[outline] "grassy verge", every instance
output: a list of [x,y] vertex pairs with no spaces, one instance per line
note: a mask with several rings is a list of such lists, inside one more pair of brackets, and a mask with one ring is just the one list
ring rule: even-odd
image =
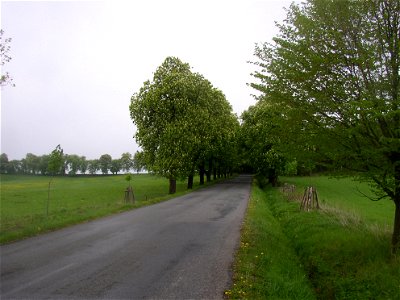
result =
[[[234,269],[234,287],[226,293],[232,298],[267,299],[400,299],[400,259],[390,255],[390,232],[375,230],[370,225],[374,218],[354,218],[354,215],[338,209],[328,209],[327,204],[323,210],[310,212],[299,212],[299,202],[288,202],[278,189],[269,188],[263,192],[254,187],[243,230],[241,247],[238,252]],[[325,198],[329,203],[330,195],[326,192]],[[348,197],[347,201],[351,202],[354,198]]]
[[[52,180],[49,210],[49,215],[46,217],[47,189],[50,178],[42,176],[23,176],[1,175],[1,184],[0,243],[6,243],[81,222],[159,202],[190,192],[186,190],[186,181],[177,181],[177,193],[173,195],[168,195],[168,180],[160,177],[144,175],[134,175],[131,183],[133,187],[136,201],[134,205],[124,203],[124,191],[128,184],[124,175],[110,176],[64,177],[57,177]],[[194,182],[196,189],[200,187],[198,180]]]
[[290,242],[283,232],[279,221],[273,216],[265,197],[265,193],[256,186],[253,186],[251,197],[248,208],[246,219],[242,229],[241,246],[236,256],[236,260],[234,268],[234,282],[231,290],[226,291],[225,295],[232,299],[315,299],[314,294],[302,266],[300,261],[291,246]]

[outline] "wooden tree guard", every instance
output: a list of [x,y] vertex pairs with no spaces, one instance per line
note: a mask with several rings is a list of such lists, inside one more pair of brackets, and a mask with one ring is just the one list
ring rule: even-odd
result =
[[125,199],[124,199],[126,203],[130,203],[134,204],[135,203],[135,199],[132,187],[130,185],[125,191]]
[[306,187],[305,190],[301,203],[300,208],[300,210],[310,211],[310,210],[315,208],[317,209],[321,208],[319,206],[317,191],[315,187],[309,186],[311,187]]
[[291,185],[287,183],[284,183],[283,188],[282,186],[282,191],[286,197],[287,197],[289,201],[293,201],[296,200],[296,187],[295,185]]

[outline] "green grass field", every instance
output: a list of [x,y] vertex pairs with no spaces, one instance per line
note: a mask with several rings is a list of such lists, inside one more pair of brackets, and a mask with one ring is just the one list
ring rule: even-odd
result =
[[[124,203],[124,192],[128,185],[124,175],[109,176],[61,177],[56,177],[52,180],[50,196],[49,214],[46,218],[47,189],[50,177],[40,176],[1,175],[1,218],[0,243],[4,243],[69,225],[149,204],[171,198],[168,194],[168,179],[149,175],[141,174],[133,176],[132,184],[136,201],[135,206]],[[177,194],[186,192],[186,181],[177,181]],[[198,182],[195,178],[194,185],[198,187]]]
[[310,177],[283,177],[280,181],[296,185],[298,194],[302,195],[305,186],[316,186],[319,197],[323,207],[335,208],[347,215],[352,215],[356,218],[360,218],[371,226],[376,226],[385,228],[389,230],[393,230],[394,214],[395,207],[393,201],[387,199],[383,199],[379,201],[373,201],[364,196],[365,194],[373,199],[374,195],[366,183],[361,183],[350,178],[344,178],[338,179],[325,176],[312,176]]
[[[232,299],[400,299],[400,256],[391,256],[390,249],[391,228],[387,228],[392,222],[394,210],[391,201],[373,202],[361,196],[354,187],[356,183],[348,179],[336,180],[321,176],[317,177],[284,178],[282,181],[298,184],[298,190],[302,190],[302,186],[311,184],[317,187],[320,197],[325,203],[320,211],[305,212],[299,210],[300,202],[289,201],[278,188],[267,187],[264,191],[253,185],[252,194],[242,232],[241,245],[236,256],[234,268],[234,285],[225,294]],[[369,190],[365,184],[358,187],[365,192]]]

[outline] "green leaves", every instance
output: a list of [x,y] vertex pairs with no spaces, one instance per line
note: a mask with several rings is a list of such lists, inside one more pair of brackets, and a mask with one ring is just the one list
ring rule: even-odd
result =
[[112,165],[112,157],[108,154],[103,154],[102,156],[101,154],[99,161],[98,160],[99,166],[103,174],[107,174],[110,169],[111,171]]
[[272,46],[267,44],[258,47],[256,53],[260,61],[256,64],[262,68],[255,75],[261,82],[252,86],[264,93],[260,98],[285,112],[288,119],[288,130],[298,131],[299,143],[304,143],[301,132],[307,132],[313,139],[312,143],[319,148],[320,159],[336,160],[338,166],[361,171],[370,176],[394,173],[393,163],[386,153],[397,151],[400,137],[398,130],[400,126],[398,114],[399,108],[399,48],[400,24],[399,1],[333,1],[311,0],[301,7],[292,5],[284,24],[279,26],[281,32]]
[[51,152],[50,157],[48,163],[48,171],[51,175],[55,175],[60,173],[64,163],[63,150],[60,145],[56,145],[58,146]]
[[357,172],[363,178],[379,189],[378,198],[382,198],[382,193],[394,201],[397,209],[396,230],[393,245],[400,244],[400,112],[400,101],[399,97],[400,83],[400,0],[371,0],[359,1],[309,0],[301,6],[292,5],[288,12],[287,19],[279,26],[280,34],[274,40],[274,44],[264,44],[256,48],[259,69],[254,76],[260,81],[252,86],[263,93],[259,98],[284,112],[287,126],[281,121],[283,132],[296,132],[292,137],[292,143],[307,146],[295,152],[293,147],[285,153],[296,155],[312,152],[314,161],[330,166],[337,170],[346,169]]
[[279,124],[279,119],[282,118],[282,114],[278,112],[274,111],[273,107],[264,101],[260,101],[256,105],[251,107],[246,111],[242,115],[241,137],[244,160],[245,164],[252,168],[258,175],[266,177],[272,175],[271,180],[275,180],[278,175],[284,171],[286,160],[281,150],[283,145],[281,137],[286,133],[281,132],[282,124]]
[[[0,51],[1,65],[2,67],[7,63],[11,61],[11,57],[9,55],[10,48],[11,38],[4,38],[3,36],[4,32],[1,28],[0,33]],[[3,71],[0,78],[0,85],[1,87],[5,86],[9,84],[12,86],[16,85],[12,83],[13,79],[9,74],[8,72],[3,73]]]
[[138,93],[132,95],[130,109],[131,117],[137,128],[135,136],[137,142],[143,150],[143,157],[149,170],[169,178],[185,177],[193,174],[198,165],[211,157],[222,156],[220,152],[224,150],[224,141],[230,138],[232,130],[238,122],[233,116],[231,107],[222,92],[214,88],[210,82],[201,75],[190,70],[189,64],[181,62],[178,58],[168,57],[155,72],[152,81],[146,81]]

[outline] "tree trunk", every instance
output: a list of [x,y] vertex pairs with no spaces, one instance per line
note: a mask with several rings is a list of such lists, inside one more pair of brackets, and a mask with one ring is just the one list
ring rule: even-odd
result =
[[199,168],[200,184],[200,185],[204,185],[204,180],[205,168],[203,163]]
[[189,189],[193,189],[193,181],[194,177],[192,174],[188,176],[188,183],[187,188]]
[[176,193],[176,179],[174,178],[170,178],[169,181],[169,194],[173,194]]
[[209,159],[208,165],[208,169],[206,173],[207,182],[211,182],[211,178],[213,165],[213,160],[211,159]]
[[215,166],[213,169],[213,180],[216,180],[217,178],[217,169]]
[[211,182],[211,170],[208,170],[206,173],[206,180],[207,184],[209,182]]
[[276,173],[276,170],[274,169],[270,169],[268,177],[269,182],[270,182],[273,187],[276,187],[278,182],[278,177]]

